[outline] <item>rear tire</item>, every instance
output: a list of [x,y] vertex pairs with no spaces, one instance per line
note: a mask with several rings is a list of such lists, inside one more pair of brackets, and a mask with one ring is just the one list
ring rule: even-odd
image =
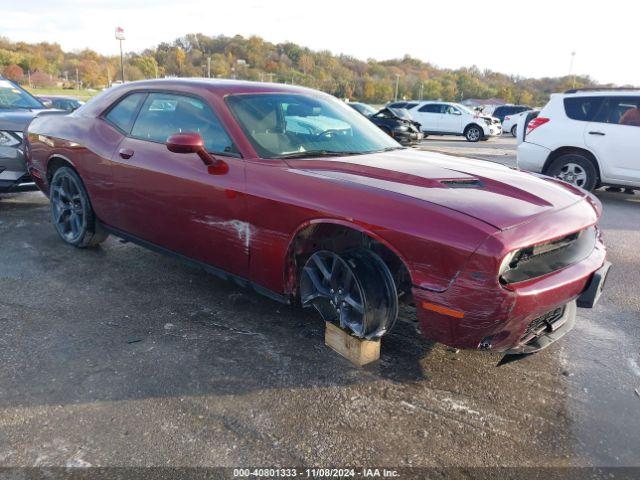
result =
[[102,242],[108,237],[108,233],[100,224],[92,208],[87,192],[79,175],[71,167],[60,167],[55,171],[50,184],[50,193],[52,221],[60,238],[67,243],[79,248],[83,248],[96,246]]
[[477,125],[473,124],[466,128],[464,135],[467,141],[472,142],[478,142],[484,137],[484,133],[481,127]]
[[517,137],[517,125],[514,125],[511,129],[511,134],[513,137]]
[[545,173],[550,176],[557,178],[584,189],[588,191],[592,191],[598,183],[598,174],[595,166],[591,159],[578,153],[570,153],[562,155],[553,161]]

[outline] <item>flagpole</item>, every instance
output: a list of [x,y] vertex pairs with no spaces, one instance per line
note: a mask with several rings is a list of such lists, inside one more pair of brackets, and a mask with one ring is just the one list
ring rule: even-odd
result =
[[120,53],[120,60],[121,80],[123,84],[125,82],[124,65],[123,55],[122,42],[125,38],[124,33],[124,29],[120,27],[116,27],[115,32],[115,38],[119,41]]
[[120,53],[121,73],[121,80],[123,84],[125,82],[124,71],[123,56],[122,43],[122,39],[119,39],[120,49]]

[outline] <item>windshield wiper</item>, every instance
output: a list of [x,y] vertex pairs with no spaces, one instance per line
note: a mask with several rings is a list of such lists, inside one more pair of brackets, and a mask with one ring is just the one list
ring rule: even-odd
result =
[[401,146],[392,146],[394,147],[389,147],[379,150],[368,152],[366,153],[380,153],[385,152],[398,150],[402,150],[407,149],[407,147]]
[[338,151],[322,150],[307,150],[309,151],[295,152],[291,152],[280,155],[274,158],[288,159],[287,158],[293,159],[296,158],[324,157],[332,157],[352,155],[357,155],[362,154],[367,152]]

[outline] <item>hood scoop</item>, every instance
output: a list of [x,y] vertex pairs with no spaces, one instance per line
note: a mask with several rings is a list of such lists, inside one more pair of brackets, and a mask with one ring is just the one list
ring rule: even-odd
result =
[[467,179],[463,178],[458,178],[456,179],[452,179],[440,180],[440,183],[450,188],[480,188],[485,185],[478,179],[472,178]]

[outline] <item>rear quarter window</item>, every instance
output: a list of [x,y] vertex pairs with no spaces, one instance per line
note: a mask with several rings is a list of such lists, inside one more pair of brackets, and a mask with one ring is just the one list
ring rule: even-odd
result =
[[564,104],[566,115],[571,119],[579,121],[586,121],[588,122],[593,120],[601,108],[603,101],[603,97],[570,97],[564,99]]
[[134,117],[137,112],[140,102],[146,97],[146,93],[135,93],[127,96],[117,102],[108,112],[105,116],[106,120],[124,132],[129,133],[133,123]]

